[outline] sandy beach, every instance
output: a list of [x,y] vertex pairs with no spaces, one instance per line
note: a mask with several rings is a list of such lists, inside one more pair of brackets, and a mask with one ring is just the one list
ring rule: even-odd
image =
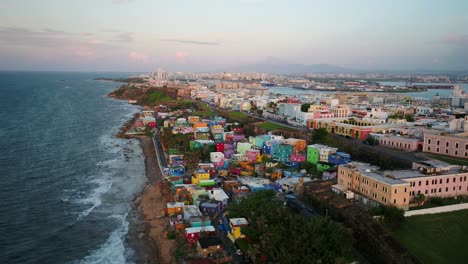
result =
[[132,214],[139,215],[139,219],[143,222],[140,225],[136,224],[129,233],[130,236],[137,236],[132,243],[136,248],[137,254],[144,254],[140,260],[141,262],[167,264],[176,263],[172,256],[175,249],[175,240],[170,240],[165,237],[168,223],[168,218],[164,217],[163,210],[165,206],[160,191],[158,184],[162,178],[161,171],[158,166],[153,142],[151,138],[143,136],[136,137],[140,140],[142,149],[145,156],[146,173],[148,180],[147,185],[140,195],[135,199],[133,207]]

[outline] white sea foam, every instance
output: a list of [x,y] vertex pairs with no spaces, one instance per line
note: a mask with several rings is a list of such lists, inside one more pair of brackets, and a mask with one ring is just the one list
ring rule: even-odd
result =
[[128,231],[128,227],[127,214],[123,215],[113,215],[112,217],[120,220],[120,224],[118,228],[111,233],[104,244],[103,244],[83,259],[77,262],[73,262],[73,264],[117,264],[128,263],[126,259],[125,252],[124,240],[126,235]]
[[102,204],[102,195],[106,193],[111,189],[112,185],[112,178],[108,176],[109,177],[105,177],[92,180],[90,183],[98,186],[92,190],[92,191],[86,198],[77,200],[78,203],[85,204],[90,204],[93,205],[89,208],[80,213],[77,219],[79,221],[81,220],[90,214],[94,209]]

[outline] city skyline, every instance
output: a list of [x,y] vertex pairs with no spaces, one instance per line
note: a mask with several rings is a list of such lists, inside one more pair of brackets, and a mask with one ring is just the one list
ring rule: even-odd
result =
[[193,0],[159,1],[139,0],[61,1],[55,0],[45,1],[7,0],[0,2],[0,70],[54,70],[77,71],[147,71],[159,67],[172,71],[216,71],[249,69],[254,65],[286,66],[290,64],[314,65],[319,64],[329,64],[347,69],[371,71],[412,71],[423,70],[460,71],[468,69],[468,33],[464,27],[468,22],[468,3],[464,1],[410,1],[377,2],[373,1],[320,1],[250,0]]

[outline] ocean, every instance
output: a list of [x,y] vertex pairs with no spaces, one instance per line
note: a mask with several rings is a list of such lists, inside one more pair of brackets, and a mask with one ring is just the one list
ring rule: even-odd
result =
[[[276,86],[272,87],[268,87],[271,94],[278,94],[295,96],[307,94],[330,94],[335,93],[330,91],[324,91],[308,90],[296,89],[289,87]],[[409,96],[422,98],[429,99],[433,99],[437,93],[443,98],[448,98],[453,90],[437,89],[432,89],[420,92],[408,93],[396,93],[403,96]],[[468,84],[450,84],[420,83],[416,83],[414,84],[429,85],[460,85],[465,93],[468,93]],[[382,85],[405,86],[405,82],[381,82]],[[368,93],[371,94],[379,94],[377,93]]]
[[0,235],[0,263],[132,263],[136,252],[128,245],[126,237],[129,227],[129,216],[133,198],[143,189],[146,182],[144,159],[138,140],[117,139],[113,136],[119,129],[121,125],[139,111],[139,107],[130,105],[123,101],[110,99],[105,96],[117,87],[118,83],[92,80],[97,77],[111,77],[120,75],[105,73],[50,73],[0,72]]

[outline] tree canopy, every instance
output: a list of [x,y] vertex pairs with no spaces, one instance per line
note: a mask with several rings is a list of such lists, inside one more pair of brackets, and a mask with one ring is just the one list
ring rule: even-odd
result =
[[304,217],[291,211],[283,206],[282,202],[277,199],[274,191],[263,191],[254,193],[237,204],[232,204],[229,209],[229,217],[245,217],[249,222],[249,227],[241,230],[247,236],[254,256],[265,258],[267,262],[278,263],[336,263],[350,252],[351,244],[350,235],[342,225],[332,221],[328,221],[322,217],[317,217],[310,219]]

